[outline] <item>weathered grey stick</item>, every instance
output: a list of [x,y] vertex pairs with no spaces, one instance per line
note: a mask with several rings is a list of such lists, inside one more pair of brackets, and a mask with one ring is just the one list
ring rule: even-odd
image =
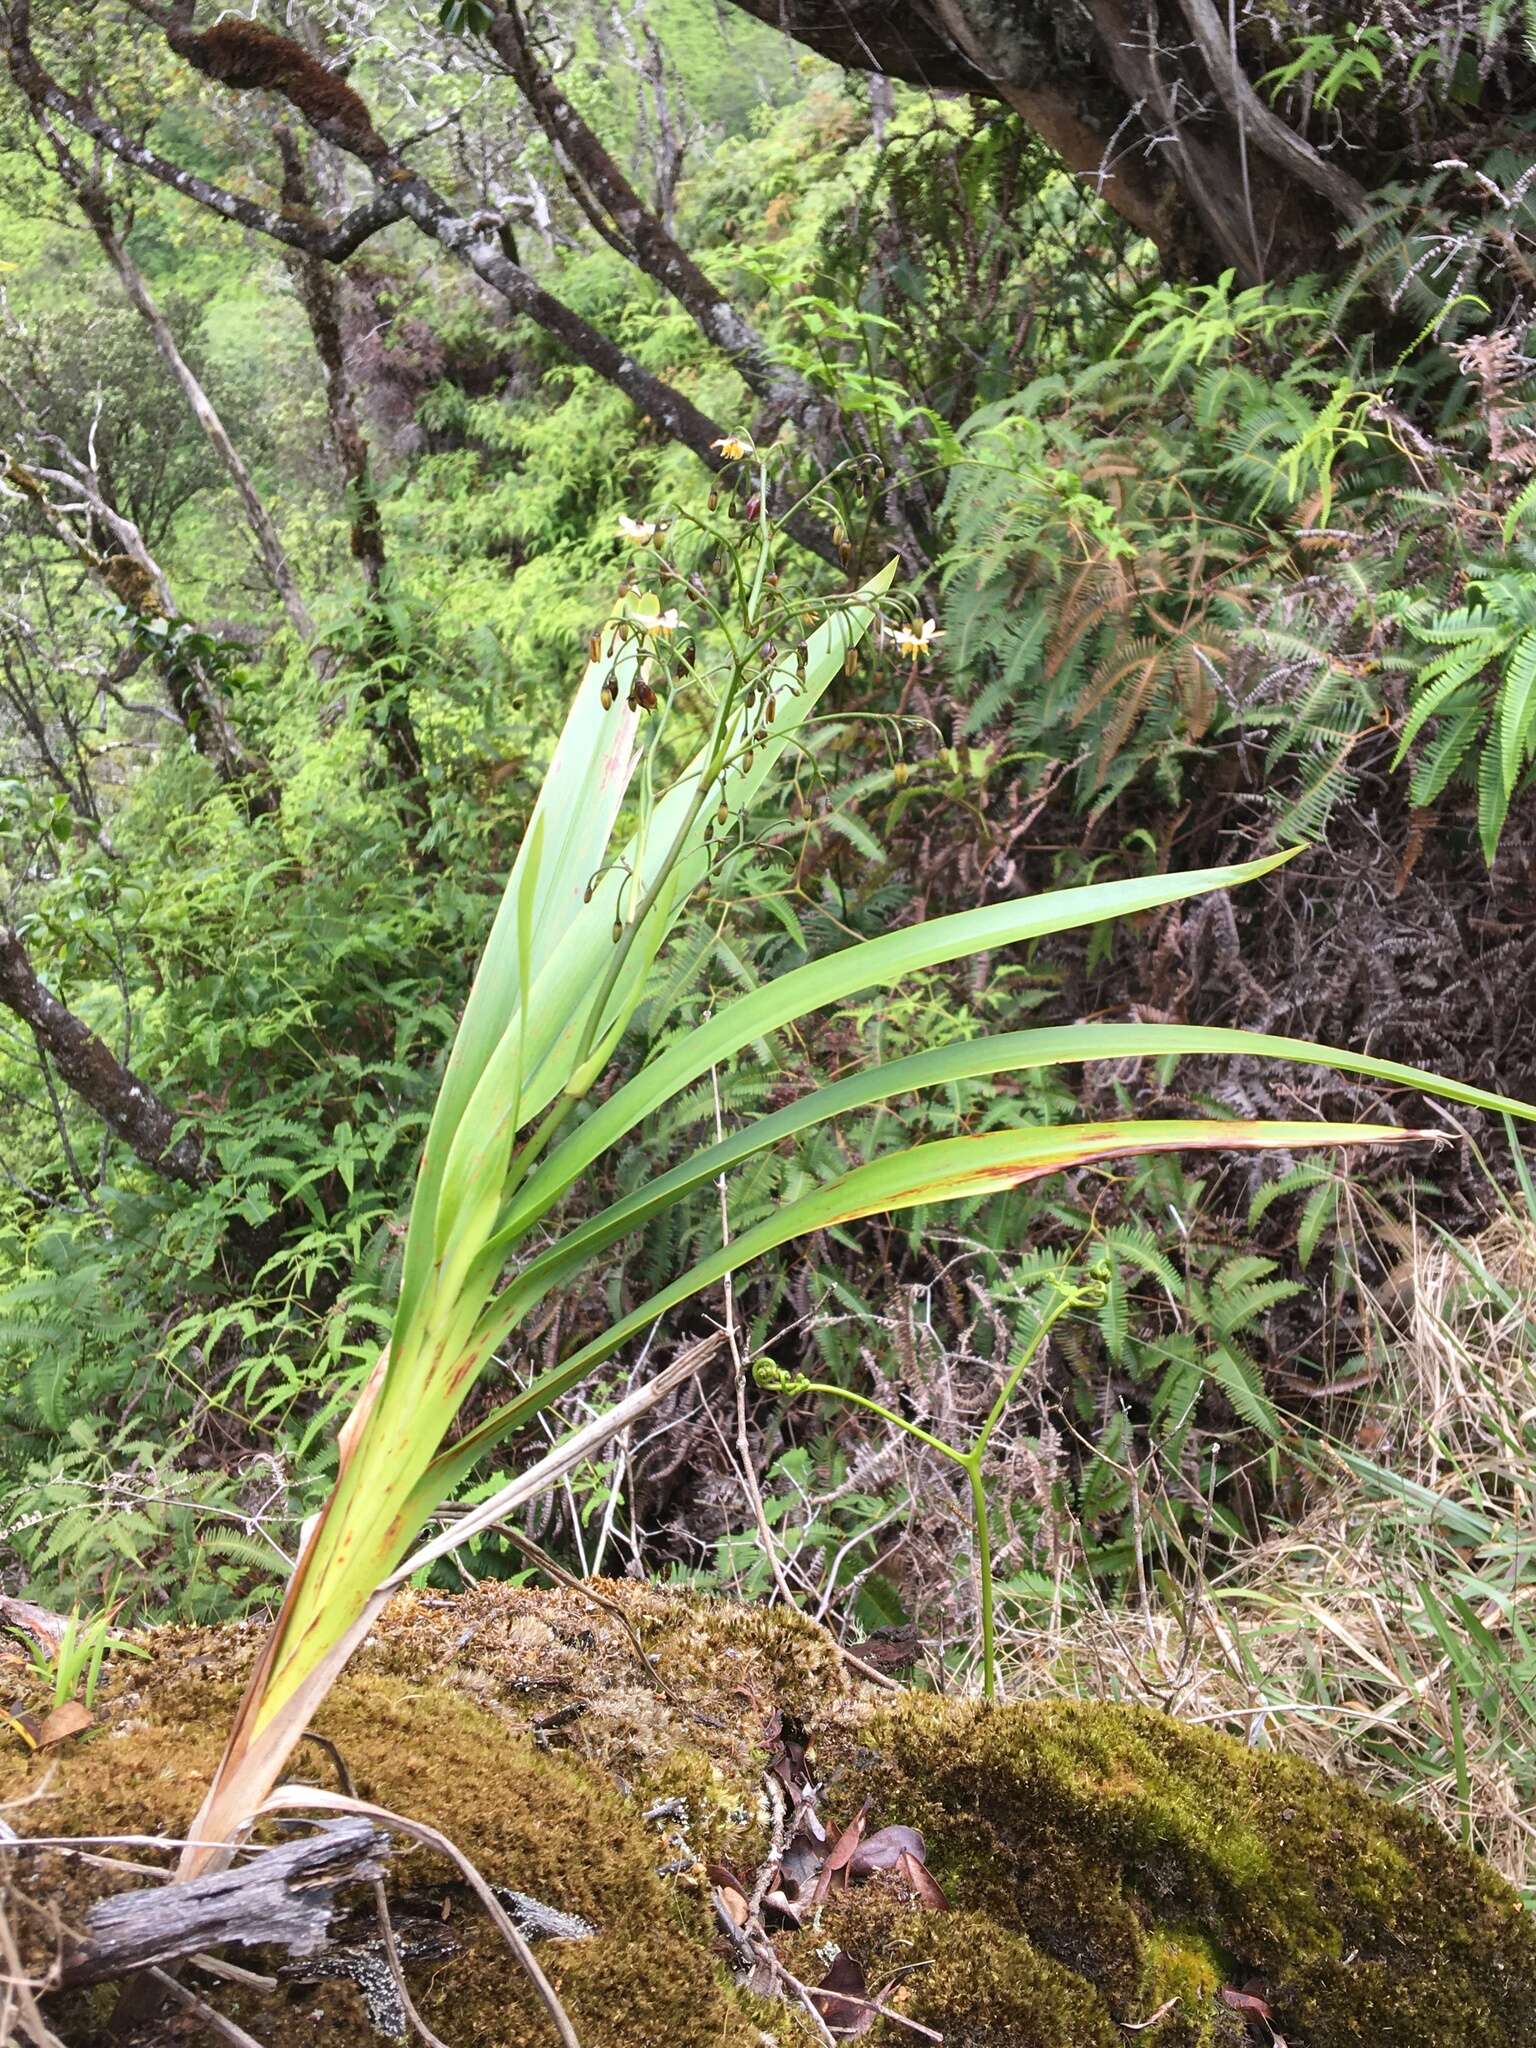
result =
[[335,1893],[342,1884],[381,1877],[391,1848],[389,1834],[362,1818],[349,1816],[320,1824],[314,1834],[256,1852],[245,1862],[192,1882],[118,1894],[97,1904],[88,1915],[84,1944],[64,1956],[61,1984],[68,1988],[113,1979],[151,1965],[170,1963],[229,1943],[283,1948],[293,1955],[309,1955],[326,1941]]

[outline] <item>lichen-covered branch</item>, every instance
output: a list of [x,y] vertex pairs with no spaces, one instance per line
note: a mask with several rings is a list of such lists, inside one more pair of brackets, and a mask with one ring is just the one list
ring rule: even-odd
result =
[[1221,97],[1256,146],[1305,185],[1328,200],[1346,220],[1357,221],[1365,212],[1367,196],[1363,187],[1340,166],[1325,159],[1260,97],[1241,66],[1235,43],[1210,0],[1178,0],[1199,52]]
[[67,1086],[146,1164],[163,1178],[199,1189],[213,1178],[197,1138],[191,1132],[176,1136],[176,1117],[153,1089],[115,1056],[102,1038],[82,1019],[73,1013],[39,978],[17,931],[0,925],[0,1003],[25,1025]]
[[171,328],[150,293],[140,271],[114,225],[104,196],[84,178],[62,147],[58,154],[62,171],[128,299],[149,330],[157,350],[187,400],[188,406],[234,487],[268,579],[302,645],[311,645],[316,629],[275,524],[213,402],[181,352]]
[[[249,816],[274,811],[280,796],[269,764],[243,741],[206,659],[187,644],[189,628],[180,616],[163,569],[150,553],[136,524],[109,502],[90,467],[74,460],[68,472],[40,468],[20,461],[13,453],[0,448],[0,485],[33,509],[48,530],[132,618],[140,630],[139,649],[152,657],[171,703],[195,750],[206,759],[221,781],[237,787]],[[108,554],[94,547],[50,494],[49,484],[68,486],[117,544]]]
[[[644,416],[716,472],[724,466],[716,446],[725,431],[675,388],[642,367],[635,358],[541,285],[508,254],[500,216],[492,210],[466,216],[385,146],[358,94],[345,87],[296,44],[241,21],[196,35],[180,24],[163,24],[169,46],[204,73],[237,90],[262,89],[279,93],[323,136],[365,164],[379,189],[376,206],[347,216],[355,224],[366,219],[369,232],[403,217],[467,267],[511,306],[556,339],[571,356],[623,392]],[[45,106],[128,164],[147,172],[193,200],[293,247],[338,262],[360,245],[361,236],[338,245],[335,235],[321,235],[307,222],[240,200],[158,157],[56,84],[44,69],[29,39],[29,0],[5,0],[6,51],[13,77],[35,105]],[[833,537],[803,513],[786,518],[785,527],[800,543],[832,564],[840,560]]]
[[287,219],[282,212],[233,193],[194,172],[173,163],[99,114],[84,100],[61,87],[40,64],[30,40],[30,0],[6,0],[0,11],[0,36],[13,81],[35,109],[44,108],[121,161],[228,220],[291,247],[309,250],[330,262],[342,262],[376,234],[401,217],[390,193],[382,190],[330,227]]

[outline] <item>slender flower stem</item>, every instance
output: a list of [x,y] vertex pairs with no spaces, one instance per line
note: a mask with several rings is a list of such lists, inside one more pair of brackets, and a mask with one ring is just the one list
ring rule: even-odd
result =
[[1058,1321],[1074,1309],[1096,1305],[1103,1297],[1103,1279],[1096,1269],[1086,1274],[1074,1277],[1064,1272],[1053,1276],[1055,1296],[1022,1346],[986,1418],[967,1450],[961,1451],[885,1405],[854,1391],[784,1373],[767,1361],[768,1371],[759,1366],[759,1383],[793,1397],[806,1393],[834,1398],[874,1414],[962,1468],[969,1487],[974,1537],[974,1566],[980,1605],[984,1697],[991,1702],[997,1695],[995,1596],[990,1516],[983,1474],[984,1461],[993,1435],[1023,1375]]
[[984,1698],[990,1702],[996,1698],[996,1661],[993,1574],[989,1509],[981,1469],[981,1447],[979,1443],[971,1454],[960,1460],[966,1472],[970,1490],[974,1531],[976,1564],[980,1595]]

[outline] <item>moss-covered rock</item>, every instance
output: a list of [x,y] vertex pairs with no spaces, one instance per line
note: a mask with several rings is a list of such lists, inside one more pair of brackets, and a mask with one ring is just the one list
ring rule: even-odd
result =
[[[432,1823],[456,1840],[488,1877],[590,1920],[595,1939],[545,1945],[541,1957],[586,2048],[752,2048],[810,2037],[805,2016],[739,1983],[710,1907],[709,1862],[751,1875],[770,1843],[766,1732],[776,1715],[811,1733],[829,1826],[870,1801],[870,1824],[919,1826],[952,1911],[923,1911],[893,1877],[831,1896],[813,1926],[776,1937],[784,1967],[813,1984],[837,1947],[855,1956],[885,2004],[961,2048],[1229,2048],[1279,2037],[1291,2048],[1520,2048],[1536,2043],[1536,1932],[1502,1881],[1424,1824],[1304,1765],[1139,1711],[1078,1704],[1005,1708],[871,1693],[848,1678],[832,1643],[802,1619],[613,1586],[652,1667],[610,1611],[579,1595],[488,1589],[456,1599],[408,1596],[392,1608],[316,1721],[365,1797]],[[43,1757],[0,1746],[0,1798],[18,1828],[52,1834],[182,1830],[194,1814],[259,1636],[238,1630],[157,1634],[152,1665],[121,1662],[103,1693],[100,1729]],[[408,1973],[424,2017],[455,2048],[545,2048],[549,2025],[445,1863],[414,1851],[395,1857],[390,1881],[403,1931],[424,1918],[440,1931]],[[266,1993],[247,1985],[204,1986],[219,2007],[266,2044],[375,2040],[361,1988],[349,1979],[298,1974]],[[111,1878],[76,1859],[26,1858],[31,1906],[12,1915],[35,1964],[47,1960],[49,1911],[75,1925]],[[53,2022],[68,2043],[90,2043],[110,2002],[101,1992],[54,2000]],[[333,1757],[306,1744],[292,1775],[334,1783]],[[865,2040],[909,2044],[924,2037],[882,2018]]]

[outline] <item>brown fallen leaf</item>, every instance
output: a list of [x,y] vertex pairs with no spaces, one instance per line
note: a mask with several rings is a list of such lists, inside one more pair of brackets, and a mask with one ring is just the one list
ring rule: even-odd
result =
[[898,1825],[883,1828],[859,1842],[849,1864],[849,1876],[856,1880],[867,1876],[876,1871],[896,1868],[903,1854],[913,1854],[921,1861],[927,1852],[924,1838],[918,1830]]
[[1231,2009],[1269,2021],[1270,2008],[1266,2000],[1259,1996],[1229,1987],[1221,1987],[1218,1996]]
[[806,1833],[799,1831],[786,1849],[780,1864],[776,1884],[771,1887],[772,1893],[781,1895],[791,1906],[802,1907],[812,1899],[815,1884],[824,1859],[824,1848]]
[[53,1708],[42,1721],[37,1740],[37,1748],[46,1748],[78,1736],[96,1725],[96,1716],[79,1699],[70,1699]]
[[847,1879],[853,1882],[862,1882],[877,1872],[889,1871],[897,1875],[925,1908],[932,1910],[947,1910],[948,1902],[941,1888],[926,1867],[926,1844],[919,1830],[900,1825],[890,1825],[859,1842],[847,1864]]
[[803,1924],[803,1913],[800,1904],[789,1896],[785,1889],[770,1889],[764,1896],[762,1903],[762,1914],[765,1927],[789,1927],[797,1929]]
[[716,1886],[716,1896],[722,1909],[738,1929],[746,1928],[749,1916],[748,1900],[734,1886],[726,1884]]
[[920,1904],[928,1910],[946,1911],[950,1908],[947,1897],[921,1857],[907,1850],[902,1855],[896,1867],[897,1873],[912,1891]]
[[812,1995],[812,2003],[832,2033],[840,2039],[855,2039],[870,2029],[878,2015],[868,2000],[867,1978],[862,1966],[845,1951],[841,1951]]
[[839,1835],[828,1852],[818,1875],[812,1896],[815,1903],[822,1902],[840,1879],[840,1888],[846,1888],[849,1881],[848,1867],[861,1841],[868,1814],[867,1800]]
[[910,1623],[874,1629],[852,1648],[860,1659],[882,1673],[894,1675],[910,1671],[922,1657],[923,1645],[916,1626]]

